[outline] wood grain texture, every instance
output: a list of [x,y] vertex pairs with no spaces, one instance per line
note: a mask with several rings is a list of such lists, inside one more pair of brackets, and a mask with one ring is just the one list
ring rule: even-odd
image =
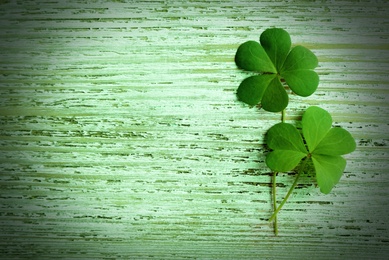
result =
[[[59,259],[146,259],[384,259],[389,255],[388,174],[389,57],[387,1],[145,1],[11,1],[0,1],[0,184],[0,258]],[[334,125],[345,127],[357,139],[357,150],[348,156],[346,172],[331,194],[323,196],[308,178],[303,179],[279,215],[280,236],[274,237],[272,225],[266,221],[272,213],[271,190],[271,173],[264,163],[263,133],[280,120],[280,115],[249,108],[236,100],[235,93],[238,85],[248,74],[236,68],[233,59],[237,46],[247,40],[257,40],[263,30],[274,26],[284,28],[291,34],[292,43],[309,47],[319,58],[320,85],[316,93],[306,99],[292,95],[286,114],[288,122],[295,122],[309,105],[318,105],[332,113]],[[279,201],[293,182],[293,173],[279,173],[277,189]]]

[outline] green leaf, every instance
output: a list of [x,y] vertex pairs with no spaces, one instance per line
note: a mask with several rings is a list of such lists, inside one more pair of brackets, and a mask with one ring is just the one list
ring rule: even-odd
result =
[[[246,82],[242,82],[238,90],[238,99],[252,106],[261,103],[262,108],[267,111],[274,112],[282,111],[288,104],[289,99],[280,78],[282,77],[293,92],[301,96],[309,96],[317,89],[319,82],[319,75],[312,70],[319,64],[317,58],[311,51],[304,47],[300,46],[296,46],[291,51],[291,40],[290,36],[285,30],[278,28],[272,28],[264,31],[260,37],[260,43],[253,41],[247,41],[239,46],[235,56],[235,62],[238,67],[249,71],[253,71],[268,75],[272,74],[276,75],[268,82],[268,78],[258,79],[251,79]],[[258,87],[254,86],[258,83]]]
[[296,46],[291,50],[284,63],[280,71],[280,75],[284,78],[287,83],[292,90],[294,92],[298,95],[306,97],[314,93],[318,87],[319,81],[319,77],[317,73],[312,70],[317,67],[318,63],[318,59],[311,51],[306,48],[302,46]]
[[269,148],[276,150],[291,150],[307,154],[307,151],[304,144],[301,136],[297,129],[293,125],[286,123],[278,123],[270,128],[267,133],[266,138],[266,142]]
[[303,134],[310,152],[316,174],[317,181],[320,188],[323,193],[329,193],[333,187],[339,180],[346,166],[346,162],[340,155],[354,151],[356,146],[355,141],[349,132],[340,128],[332,128],[331,130],[332,119],[329,113],[323,109],[314,106],[307,109],[303,116],[302,120]]
[[303,157],[307,156],[307,151],[303,142],[303,139],[298,131],[293,125],[285,123],[278,123],[270,128],[266,136],[266,142],[269,148],[275,150],[266,156],[266,165],[274,171],[289,171],[295,168]]
[[266,157],[266,163],[269,168],[273,171],[280,172],[284,172],[288,171],[293,170],[306,155],[306,154],[298,151],[292,150],[277,150],[270,152]]
[[291,46],[291,39],[289,34],[285,30],[278,28],[273,28],[265,30],[260,37],[260,42],[263,47],[268,55],[275,66],[278,72],[280,71],[287,56],[290,50]]
[[[356,145],[355,141],[349,132],[341,128],[331,128],[332,122],[332,118],[328,112],[316,106],[312,106],[307,109],[303,115],[302,120],[302,132],[306,142],[309,152],[305,146],[302,138],[299,132],[293,125],[285,123],[279,123],[270,128],[266,136],[266,143],[273,151],[266,156],[266,164],[274,171],[288,171],[294,169],[304,157],[312,159],[308,162],[312,162],[318,185],[323,193],[329,193],[334,186],[340,179],[346,166],[346,160],[340,156],[355,151]],[[307,171],[305,162],[299,171]]]
[[287,106],[288,102],[288,96],[276,74],[263,74],[249,77],[242,81],[242,82],[238,88],[237,93],[238,99],[242,101],[251,106],[254,106],[261,102],[262,106],[266,111],[277,112],[282,111]]
[[280,73],[284,72],[285,71],[306,70],[313,69],[317,67],[318,65],[318,60],[314,53],[312,52],[308,49],[302,46],[296,46],[291,50],[286,59],[281,69],[280,68]]
[[332,119],[329,113],[323,109],[315,106],[312,106],[307,109],[303,115],[302,120],[302,127],[303,135],[306,141],[308,148],[309,152],[314,151],[317,146],[328,132],[330,130],[332,123]]
[[235,62],[238,67],[242,69],[250,71],[265,72],[270,72],[275,73],[277,72],[272,62],[266,53],[264,49],[258,42],[254,41],[247,41],[239,46],[235,56]]
[[300,96],[306,97],[309,96],[315,92],[318,86],[319,82],[319,78],[318,74],[314,71],[310,70],[297,70],[293,71],[289,71],[283,72],[281,76],[283,77],[293,92]]
[[277,75],[269,84],[265,92],[264,92],[261,104],[263,109],[270,112],[279,112],[283,110],[287,107],[289,100],[288,96]]
[[316,179],[321,192],[328,194],[332,189],[339,181],[343,173],[346,166],[346,160],[340,156],[319,155],[315,154],[312,158],[313,163],[315,168],[316,175]]
[[354,139],[348,131],[344,129],[340,128],[332,128],[321,141],[316,148],[312,153],[316,155],[317,154],[332,155],[341,155],[350,153],[354,151],[356,147],[356,144]]
[[243,80],[239,87],[238,86],[237,95],[239,100],[244,102],[251,106],[254,106],[261,102],[263,96],[265,92],[269,86],[276,76],[275,74],[264,74],[262,75],[252,76],[247,78]]

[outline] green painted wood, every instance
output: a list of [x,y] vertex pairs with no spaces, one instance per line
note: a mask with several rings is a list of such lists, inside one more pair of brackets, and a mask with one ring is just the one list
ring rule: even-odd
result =
[[[389,254],[388,215],[388,122],[389,106],[387,1],[228,1],[11,1],[0,1],[0,184],[0,255],[2,259],[23,258],[156,259],[381,259]],[[256,40],[264,29],[275,26],[282,27],[291,34],[293,44],[301,44],[311,49],[319,58],[320,85],[318,91],[308,98],[292,97],[286,113],[288,123],[298,120],[306,107],[317,104],[332,113],[336,125],[344,127],[354,135],[358,145],[357,150],[348,156],[346,172],[331,194],[323,195],[305,177],[279,215],[279,237],[274,237],[272,224],[267,222],[272,212],[271,191],[271,173],[264,163],[263,134],[274,124],[280,121],[280,115],[248,108],[236,100],[235,92],[239,84],[248,74],[236,68],[233,59],[237,46],[247,40]],[[293,174],[279,173],[277,188],[279,203],[293,181]]]

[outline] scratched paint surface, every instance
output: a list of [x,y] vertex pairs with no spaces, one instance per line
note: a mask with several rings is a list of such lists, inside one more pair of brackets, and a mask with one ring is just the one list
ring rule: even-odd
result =
[[[0,1],[0,245],[1,258],[152,258],[160,259],[203,258],[260,259],[300,258],[330,259],[383,258],[389,253],[388,216],[388,172],[389,58],[387,1],[360,2],[356,1],[207,1]],[[249,108],[236,100],[235,92],[239,84],[248,74],[236,68],[233,59],[237,46],[247,40],[256,40],[264,29],[276,26],[286,29],[291,35],[293,44],[301,44],[311,49],[319,57],[320,86],[315,94],[307,98],[292,96],[286,114],[288,122],[295,122],[309,105],[318,105],[332,113],[334,125],[345,127],[356,139],[358,150],[347,156],[348,166],[340,182],[329,195],[321,194],[308,177],[304,178],[279,216],[279,237],[274,237],[272,225],[266,221],[272,213],[271,190],[271,173],[264,163],[265,150],[263,140],[264,132],[280,120],[280,115]],[[293,173],[279,173],[277,190],[279,201],[293,182]]]

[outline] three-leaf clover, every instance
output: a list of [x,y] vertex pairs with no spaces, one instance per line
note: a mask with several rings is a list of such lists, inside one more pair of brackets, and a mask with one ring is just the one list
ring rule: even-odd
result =
[[302,120],[302,132],[303,138],[295,126],[287,123],[279,123],[271,127],[268,132],[266,137],[268,147],[273,150],[266,156],[266,163],[273,171],[280,172],[284,172],[292,170],[298,166],[302,160],[307,161],[311,160],[316,176],[317,183],[323,193],[328,194],[341,177],[346,166],[346,161],[341,155],[347,154],[355,150],[356,144],[354,139],[349,132],[344,129],[339,127],[331,128],[332,124],[332,118],[328,112],[316,106],[312,106],[307,109],[303,115]]
[[[247,41],[239,46],[235,56],[235,63],[239,68],[256,73],[255,75],[244,79],[238,88],[237,93],[238,99],[252,106],[260,105],[263,109],[272,112],[282,111],[281,122],[270,128],[266,136],[266,143],[272,151],[266,155],[266,164],[273,171],[272,184],[273,202],[274,212],[268,221],[274,221],[275,234],[278,234],[277,221],[277,215],[288,199],[298,182],[299,177],[304,173],[314,173],[318,185],[323,193],[328,194],[339,181],[346,167],[346,160],[341,156],[355,150],[356,146],[355,141],[349,132],[339,127],[332,128],[332,118],[328,112],[316,106],[308,108],[303,115],[302,122],[302,130],[300,131],[294,126],[285,122],[285,109],[288,105],[289,99],[286,89],[288,87],[297,95],[305,97],[314,93],[318,86],[319,82],[318,74],[313,70],[318,66],[318,59],[310,50],[301,46],[296,46],[291,49],[291,37],[285,30],[278,28],[272,28],[264,31],[261,35],[259,41]],[[281,203],[277,207],[276,198],[276,177],[278,172],[285,172],[295,170],[297,174],[294,182]]]
[[245,79],[238,88],[237,93],[238,99],[252,106],[254,106],[260,103],[262,108],[268,111],[277,112],[284,110],[288,104],[289,99],[285,89],[281,81],[282,78],[292,91],[299,96],[310,96],[316,89],[319,82],[319,78],[317,73],[313,69],[317,67],[318,63],[317,57],[309,50],[302,46],[297,46],[291,49],[291,39],[289,34],[285,30],[278,28],[272,28],[264,31],[260,37],[260,43],[253,41],[247,41],[239,46],[235,56],[235,63],[240,68],[249,71],[258,72],[259,74]]

